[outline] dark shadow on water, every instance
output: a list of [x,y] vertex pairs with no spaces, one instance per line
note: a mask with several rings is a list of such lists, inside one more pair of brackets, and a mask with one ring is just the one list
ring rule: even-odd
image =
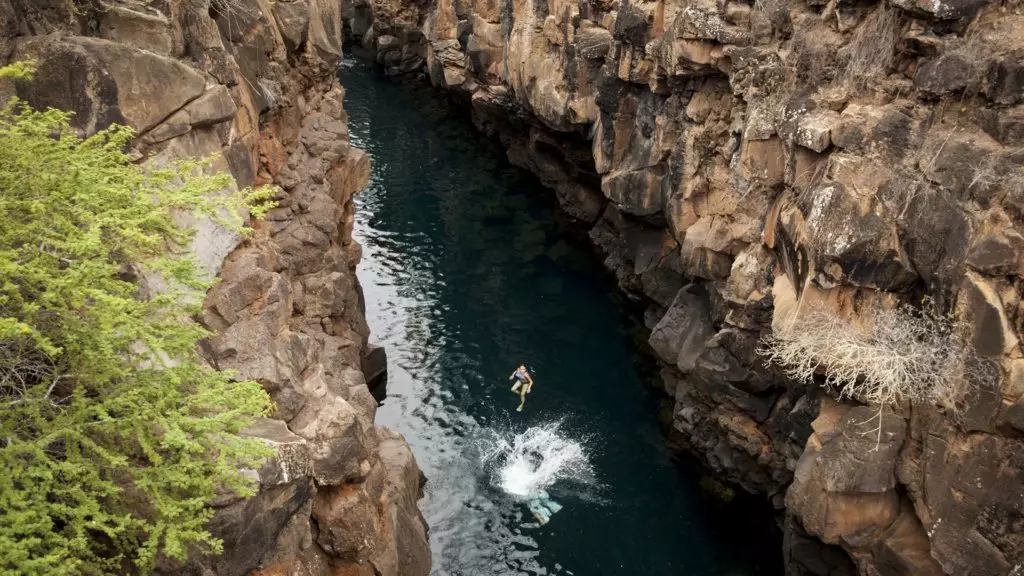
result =
[[[476,132],[463,108],[418,82],[398,86],[365,65],[348,59],[341,72],[353,144],[372,155],[371,183],[358,198],[356,237],[365,250],[359,271],[373,341],[388,347],[388,396],[378,411],[378,421],[406,435],[428,480],[421,506],[430,525],[435,575],[476,576],[528,574],[741,576],[781,574],[781,536],[764,499],[738,495],[728,503],[719,498],[691,459],[672,454],[657,418],[664,396],[657,390],[658,368],[635,342],[643,324],[577,231],[557,213],[554,196],[527,173],[510,166],[499,143]],[[528,429],[548,426],[560,421],[559,435],[584,446],[598,483],[571,490],[572,482],[557,481],[549,490],[564,507],[545,527],[535,528],[523,504],[503,491],[483,462],[491,438],[509,439]],[[514,412],[518,399],[509,392],[508,375],[521,359],[533,366],[537,383],[524,412]]]

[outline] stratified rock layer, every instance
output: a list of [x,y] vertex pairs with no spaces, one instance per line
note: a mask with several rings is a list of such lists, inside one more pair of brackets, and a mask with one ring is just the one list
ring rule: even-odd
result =
[[259,494],[245,501],[226,493],[216,499],[212,530],[224,540],[224,554],[212,558],[195,555],[185,564],[164,560],[159,571],[170,574],[281,575],[311,576],[333,574],[426,575],[431,567],[426,527],[415,503],[420,495],[420,474],[403,437],[373,424],[376,405],[362,373],[368,334],[356,272],[361,247],[353,241],[354,195],[367,183],[369,157],[349,145],[342,90],[335,77],[342,53],[340,4],[326,0],[171,0],[149,2],[110,0],[75,7],[70,0],[45,1],[0,0],[0,63],[32,57],[38,64],[32,81],[0,85],[0,93],[18,95],[36,107],[50,106],[75,112],[72,125],[86,135],[118,122],[136,130],[135,151],[141,163],[159,167],[179,159],[215,157],[208,170],[231,172],[238,187],[266,184],[279,185],[278,206],[244,239],[209,220],[181,220],[198,231],[192,249],[205,271],[221,280],[206,296],[202,321],[217,334],[202,346],[209,363],[262,383],[276,403],[274,417],[257,421],[246,433],[271,445],[277,456],[249,475],[259,486]]
[[[645,305],[651,348],[663,364],[664,386],[675,402],[672,442],[696,453],[720,475],[787,508],[785,562],[791,574],[894,574],[1004,575],[1024,571],[1024,360],[1020,351],[1024,177],[1024,9],[1019,2],[965,1],[686,0],[550,1],[505,0],[349,0],[343,8],[348,32],[391,74],[417,73],[464,99],[481,129],[502,138],[512,162],[537,173],[568,213],[585,224],[622,288]],[[836,402],[816,386],[787,379],[756,353],[764,335],[815,310],[864,326],[878,308],[920,303],[923,295],[968,322],[976,351],[999,368],[999,384],[987,381],[956,420],[927,405],[906,405],[883,416],[852,401]]]

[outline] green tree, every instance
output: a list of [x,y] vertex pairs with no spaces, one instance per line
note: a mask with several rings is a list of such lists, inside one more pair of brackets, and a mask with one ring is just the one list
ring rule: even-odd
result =
[[[259,385],[207,367],[197,352],[197,343],[210,334],[191,319],[199,311],[197,292],[210,287],[199,279],[197,265],[183,248],[192,235],[174,225],[174,215],[183,211],[203,213],[245,234],[240,218],[223,218],[246,206],[257,217],[267,209],[269,191],[225,193],[232,181],[228,175],[203,175],[200,162],[186,162],[164,170],[141,170],[126,154],[133,133],[118,125],[81,140],[68,125],[69,114],[56,110],[36,111],[15,100],[0,109],[0,574],[72,575],[122,573],[132,566],[147,573],[160,555],[183,559],[191,546],[215,554],[223,545],[206,530],[212,497],[224,488],[248,497],[254,490],[239,470],[257,466],[268,450],[260,443],[237,434],[255,417],[269,411],[269,398]],[[142,298],[138,278],[157,278],[172,289]],[[0,77],[22,77],[31,70],[24,66],[0,68]]]

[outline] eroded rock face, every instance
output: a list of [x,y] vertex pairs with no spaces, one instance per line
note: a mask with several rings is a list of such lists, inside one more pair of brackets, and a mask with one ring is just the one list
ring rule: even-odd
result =
[[[785,563],[793,574],[1009,574],[1022,569],[1019,503],[1010,502],[1023,484],[1014,447],[1024,426],[1024,360],[1020,351],[1024,177],[1021,51],[1024,44],[1024,12],[984,0],[870,3],[708,1],[588,2],[354,0],[343,8],[350,32],[390,74],[415,73],[465,98],[480,129],[501,138],[513,163],[533,171],[554,191],[566,212],[580,220],[622,289],[645,305],[652,352],[663,363],[664,390],[675,399],[672,442],[696,453],[720,475],[787,508]],[[875,309],[920,302],[923,295],[968,323],[974,347],[997,367],[999,381],[971,397],[963,415],[954,419],[927,406],[901,406],[884,414],[872,440],[859,423],[878,412],[850,401],[837,403],[814,384],[792,381],[756,352],[762,337],[811,310],[824,310],[858,326],[868,324]],[[975,487],[958,487],[970,467]]]
[[[367,387],[362,367],[381,363],[366,359],[368,333],[355,273],[361,250],[352,238],[353,197],[368,181],[368,156],[349,145],[342,90],[335,77],[341,54],[341,6],[328,0],[264,0],[140,2],[111,0],[81,8],[64,1],[37,3],[0,1],[0,62],[33,57],[39,66],[33,80],[0,85],[0,94],[15,93],[37,107],[51,106],[75,112],[72,125],[86,136],[117,122],[131,126],[138,134],[133,151],[146,166],[161,167],[180,159],[218,156],[207,169],[232,174],[237,187],[267,184],[279,186],[278,205],[246,240],[208,219],[182,218],[180,224],[197,230],[191,249],[205,272],[221,280],[205,297],[202,321],[217,334],[201,345],[204,356],[214,367],[233,370],[264,385],[277,406],[272,418],[257,420],[245,433],[266,442],[277,454],[259,469],[245,472],[260,491],[247,501],[227,492],[216,497],[212,531],[224,540],[224,553],[216,558],[193,555],[187,563],[161,562],[161,574],[281,575],[314,576],[333,574],[427,575],[431,565],[425,525],[416,506],[420,493],[418,467],[403,437],[373,424],[377,404]],[[144,290],[162,289],[153,279]],[[370,376],[380,380],[380,366]]]

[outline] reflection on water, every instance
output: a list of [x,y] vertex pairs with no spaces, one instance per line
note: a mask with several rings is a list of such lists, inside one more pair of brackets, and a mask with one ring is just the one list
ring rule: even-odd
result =
[[[436,575],[469,576],[536,574],[746,575],[779,573],[778,536],[771,526],[702,493],[697,474],[674,463],[656,423],[657,402],[644,382],[644,363],[633,356],[628,322],[611,295],[611,285],[588,255],[560,239],[546,194],[532,178],[508,165],[496,143],[486,141],[441,98],[421,88],[400,87],[382,79],[362,65],[349,60],[341,72],[353,144],[371,153],[372,179],[360,198],[356,235],[365,248],[360,274],[373,341],[386,345],[389,355],[388,397],[378,413],[378,421],[405,434],[429,480],[421,506],[428,521]],[[564,508],[545,525],[537,528],[521,497],[545,488]],[[521,414],[508,377],[520,362],[530,363],[536,383]]]

